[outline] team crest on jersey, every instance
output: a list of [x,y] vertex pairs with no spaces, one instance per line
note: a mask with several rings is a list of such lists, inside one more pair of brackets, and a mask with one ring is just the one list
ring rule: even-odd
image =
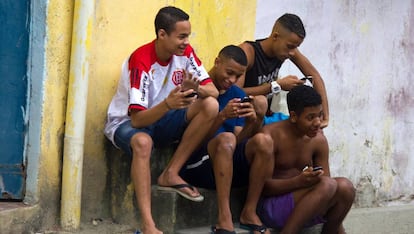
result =
[[184,72],[181,70],[176,70],[178,71],[174,71],[172,77],[172,82],[176,85],[182,84],[184,77]]

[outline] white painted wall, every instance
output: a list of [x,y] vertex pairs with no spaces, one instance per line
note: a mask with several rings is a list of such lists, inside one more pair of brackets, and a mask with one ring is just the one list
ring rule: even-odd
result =
[[[345,176],[351,179],[357,187],[361,201],[359,206],[368,206],[398,204],[412,202],[414,195],[414,71],[414,0],[366,0],[362,1],[352,0],[314,0],[258,0],[256,28],[256,38],[268,37],[275,20],[286,12],[297,14],[303,19],[307,35],[300,49],[311,61],[324,78],[328,95],[330,110],[330,123],[325,132],[330,143],[331,155],[331,170],[333,176]],[[294,74],[300,76],[300,71],[288,60],[282,67],[280,75]],[[370,186],[374,188],[371,195],[369,191]]]

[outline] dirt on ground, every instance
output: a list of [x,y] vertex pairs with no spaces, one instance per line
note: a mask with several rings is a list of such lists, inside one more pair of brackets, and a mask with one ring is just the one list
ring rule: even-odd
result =
[[32,234],[70,234],[74,233],[79,234],[134,234],[136,230],[128,225],[123,225],[115,223],[110,219],[94,219],[89,222],[85,223],[81,223],[79,230],[70,231],[64,230],[60,228],[54,228],[34,233]]

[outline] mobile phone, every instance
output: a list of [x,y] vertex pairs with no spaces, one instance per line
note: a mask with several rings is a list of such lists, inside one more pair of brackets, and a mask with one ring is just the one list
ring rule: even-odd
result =
[[251,98],[247,96],[248,97],[243,97],[241,101],[242,103],[247,102],[251,102],[252,100],[252,98]]
[[306,76],[300,79],[303,81],[309,80],[312,84],[313,78],[312,76],[311,76]]
[[314,168],[313,166],[313,171],[318,171],[324,169],[320,166],[315,166]]
[[193,92],[185,96],[186,98],[191,97],[193,97],[197,95],[197,92],[193,91]]
[[304,81],[304,85],[306,85],[312,87],[313,87],[313,77],[311,76],[307,76],[300,79],[303,81]]

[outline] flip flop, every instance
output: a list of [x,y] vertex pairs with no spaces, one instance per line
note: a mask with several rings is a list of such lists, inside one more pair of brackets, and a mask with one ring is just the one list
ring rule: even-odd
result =
[[204,199],[204,198],[201,194],[198,196],[194,197],[187,194],[180,190],[182,188],[189,188],[194,191],[194,187],[192,185],[188,184],[176,184],[178,185],[166,186],[162,186],[158,185],[158,190],[163,191],[171,192],[175,192],[187,199],[192,201],[199,202],[203,201]]
[[236,234],[236,232],[234,231],[230,231],[225,229],[217,228],[214,226],[212,226],[211,229],[211,234]]
[[240,228],[246,230],[250,231],[250,233],[253,233],[255,231],[261,233],[265,233],[267,229],[267,227],[263,225],[250,224],[240,223]]

